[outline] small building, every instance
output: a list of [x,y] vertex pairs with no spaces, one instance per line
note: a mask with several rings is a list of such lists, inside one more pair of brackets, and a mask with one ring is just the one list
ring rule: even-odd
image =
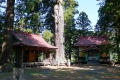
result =
[[84,63],[82,62],[87,63],[88,63],[92,61],[95,61],[99,63],[107,62],[108,64],[109,60],[109,56],[110,58],[109,53],[109,51],[102,52],[101,50],[101,46],[105,45],[110,43],[107,37],[105,36],[87,36],[83,37],[79,37],[77,43],[75,45],[76,48],[78,48],[78,61],[76,62],[80,63]]
[[50,61],[50,55],[51,51],[57,49],[57,47],[53,46],[45,41],[40,35],[32,34],[24,32],[16,31],[14,31],[13,34],[13,46],[15,55],[14,59],[16,67],[17,66],[31,66],[40,64],[42,63],[38,61],[38,57],[42,51],[45,55],[45,60],[44,65],[45,63],[47,64],[51,64]]

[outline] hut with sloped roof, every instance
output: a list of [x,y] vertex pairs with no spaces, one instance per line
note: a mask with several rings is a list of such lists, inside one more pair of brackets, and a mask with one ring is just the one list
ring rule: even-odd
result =
[[101,48],[100,46],[108,44],[110,44],[110,43],[107,37],[105,36],[87,36],[83,37],[79,37],[77,42],[74,46],[77,48],[78,48],[78,63],[83,63],[81,62],[88,63],[92,61],[95,61],[99,63],[103,63],[104,62],[109,63],[109,54],[106,50],[106,52],[101,52],[103,53],[100,52]]
[[[53,50],[57,49],[57,47],[53,46],[45,41],[40,35],[32,34],[24,32],[16,31],[14,31],[13,34],[13,46],[15,55],[14,60],[16,66],[23,66],[21,67],[26,66],[24,67],[29,66],[31,66],[43,64],[45,65],[46,64],[51,64],[50,59],[50,52]],[[43,62],[39,62],[38,59],[38,55],[41,53],[39,52],[44,52],[45,56],[45,60]]]

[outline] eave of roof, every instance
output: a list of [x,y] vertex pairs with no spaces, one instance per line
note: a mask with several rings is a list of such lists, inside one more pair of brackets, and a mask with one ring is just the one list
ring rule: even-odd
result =
[[79,37],[78,42],[74,45],[75,47],[84,46],[89,46],[94,45],[95,46],[99,46],[103,44],[110,44],[110,43],[107,37],[105,36],[87,36],[85,37]]

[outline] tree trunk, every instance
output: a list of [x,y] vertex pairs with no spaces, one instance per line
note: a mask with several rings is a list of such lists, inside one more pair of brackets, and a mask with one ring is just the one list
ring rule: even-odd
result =
[[117,48],[118,60],[119,62],[120,60],[120,53],[119,42],[120,44],[119,40],[120,40],[119,36],[120,30],[118,30],[120,29],[116,30],[116,34],[117,38],[116,42]]
[[68,42],[69,40],[69,57],[71,63],[71,50],[72,52],[71,47],[71,38],[70,36]]
[[57,0],[57,4],[54,6],[54,10],[55,24],[55,44],[58,48],[56,51],[56,60],[59,66],[61,64],[65,64],[66,63],[65,54],[64,40],[64,18],[63,9],[62,0]]
[[7,0],[7,4],[6,15],[5,21],[4,36],[4,40],[2,46],[2,52],[1,63],[4,69],[5,67],[6,66],[10,66],[8,64],[11,62],[12,52],[13,47],[11,46],[13,46],[12,41],[13,36],[12,35],[13,26],[14,18],[14,6],[15,0]]

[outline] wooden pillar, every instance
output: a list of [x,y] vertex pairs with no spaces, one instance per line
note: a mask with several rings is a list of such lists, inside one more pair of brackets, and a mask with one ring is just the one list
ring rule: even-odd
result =
[[23,61],[22,58],[23,54],[22,56],[23,51],[22,53],[22,47],[20,46],[18,46],[14,49],[16,49],[15,62],[15,67],[21,67],[22,61]]

